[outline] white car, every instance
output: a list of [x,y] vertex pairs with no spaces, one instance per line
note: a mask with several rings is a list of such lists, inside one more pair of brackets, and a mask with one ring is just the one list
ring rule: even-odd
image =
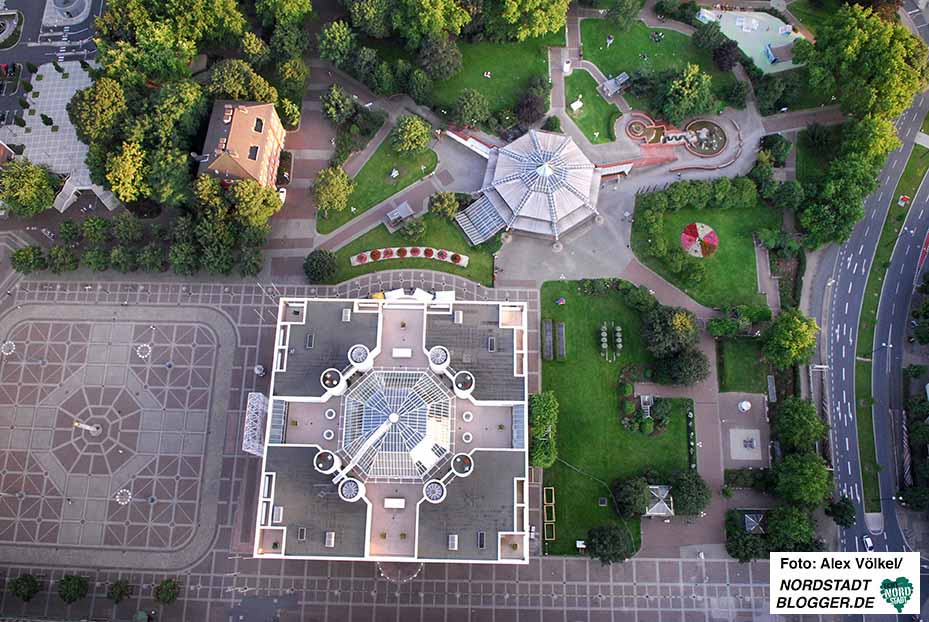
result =
[[282,205],[284,204],[286,199],[287,191],[285,187],[282,187],[278,188],[278,194]]
[[870,536],[866,534],[866,535],[862,536],[862,541],[866,552],[874,552],[874,547],[873,542]]

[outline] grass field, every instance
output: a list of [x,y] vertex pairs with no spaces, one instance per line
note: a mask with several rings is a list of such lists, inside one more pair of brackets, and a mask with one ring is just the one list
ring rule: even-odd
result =
[[843,4],[838,0],[819,0],[817,8],[811,0],[794,0],[787,7],[791,14],[792,14],[815,35],[817,31]]
[[768,368],[763,359],[760,340],[751,338],[718,339],[717,343],[719,374],[719,388],[721,392],[735,392],[766,393]]
[[786,77],[790,74],[795,74],[799,76],[799,82],[801,86],[795,96],[783,99],[783,104],[791,110],[799,110],[819,107],[825,105],[829,105],[834,103],[831,98],[829,93],[819,89],[812,89],[809,85],[808,69],[804,66],[775,75],[782,77]]
[[863,497],[866,512],[880,512],[879,466],[877,464],[872,412],[871,384],[872,380],[872,363],[861,361],[856,361],[855,373],[856,423],[858,439],[858,448],[862,473]]
[[[434,92],[434,107],[450,111],[461,91],[465,89],[474,89],[485,95],[489,102],[491,111],[495,112],[508,108],[513,108],[527,87],[530,78],[534,75],[548,76],[548,46],[565,46],[564,29],[556,33],[520,42],[495,43],[491,42],[470,43],[458,42],[463,58],[462,70],[454,77],[436,84]],[[491,71],[491,78],[485,78],[483,73]]]
[[[317,218],[317,231],[323,234],[330,233],[376,205],[434,171],[438,162],[438,155],[431,148],[417,155],[401,155],[394,151],[388,136],[354,178],[355,188],[349,200],[349,208],[341,212],[330,213],[327,218]],[[391,180],[390,173],[395,168],[399,171],[399,176]],[[351,213],[353,206],[356,211]]]
[[[572,74],[565,78],[566,98],[566,113],[584,134],[590,142],[595,144],[615,141],[614,129],[615,121],[622,115],[617,106],[605,100],[599,93],[596,81],[587,71],[575,69]],[[583,107],[576,114],[570,110],[570,104],[577,100],[580,95]]]
[[693,222],[703,222],[715,230],[720,240],[718,250],[711,256],[702,260],[707,264],[706,275],[701,283],[695,284],[687,281],[686,276],[674,274],[667,268],[662,260],[647,254],[649,242],[640,226],[634,224],[632,232],[632,248],[640,260],[701,304],[717,308],[727,305],[750,304],[766,304],[764,296],[757,293],[757,274],[752,234],[762,228],[779,228],[781,223],[781,213],[760,203],[756,207],[748,210],[725,210],[715,209],[697,210],[690,208],[664,214],[664,234],[669,249],[680,244],[680,236],[685,226]]
[[810,143],[808,130],[799,131],[796,147],[797,151],[796,176],[798,181],[805,184],[817,181],[826,174],[829,162],[833,159],[841,138],[842,125],[834,125],[826,128],[830,135],[830,139],[827,144],[820,149]]
[[[636,431],[627,431],[619,421],[618,378],[621,365],[630,364],[650,366],[653,361],[642,340],[640,315],[625,304],[619,294],[612,292],[604,296],[588,297],[579,294],[576,281],[553,281],[544,284],[541,291],[543,318],[566,322],[567,361],[543,361],[542,371],[543,389],[555,391],[560,403],[558,435],[559,463],[545,471],[544,485],[554,487],[556,495],[556,540],[547,544],[546,552],[550,554],[576,554],[575,541],[586,538],[590,527],[606,523],[622,524],[611,505],[598,507],[598,498],[610,496],[608,484],[618,478],[629,477],[649,468],[666,477],[687,467],[686,411],[692,407],[690,400],[680,400],[666,432],[657,436],[644,436]],[[603,321],[615,321],[623,327],[624,347],[619,362],[609,363],[600,357],[597,333]],[[640,536],[638,520],[627,522],[638,547]],[[566,299],[566,305],[555,305],[560,296]],[[562,461],[584,472],[579,472]]]
[[[660,43],[652,42],[650,34],[658,29],[650,28],[638,20],[628,32],[620,32],[609,20],[595,19],[583,19],[580,24],[584,58],[594,63],[609,77],[640,69],[649,69],[658,71],[670,69],[682,69],[687,63],[694,63],[713,78],[713,90],[718,96],[736,80],[732,72],[721,72],[713,61],[711,51],[697,48],[688,36],[672,30],[660,29],[666,36]],[[611,33],[616,39],[610,48],[606,48],[606,39]],[[639,54],[646,54],[647,60],[643,59]]]
[[382,225],[357,238],[336,252],[338,267],[338,272],[331,282],[336,283],[372,272],[397,269],[426,269],[446,272],[464,277],[489,287],[493,286],[493,255],[500,247],[499,235],[477,247],[470,247],[467,238],[455,222],[436,215],[427,213],[423,218],[426,224],[426,234],[418,244],[445,249],[469,256],[469,265],[465,267],[456,266],[449,263],[426,259],[399,259],[364,264],[360,266],[352,267],[349,259],[360,252],[376,248],[409,245],[408,241],[400,234],[392,234]]

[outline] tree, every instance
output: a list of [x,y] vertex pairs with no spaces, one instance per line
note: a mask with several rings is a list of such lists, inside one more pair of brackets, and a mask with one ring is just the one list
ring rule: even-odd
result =
[[130,245],[137,243],[143,238],[143,226],[140,220],[134,215],[127,211],[119,214],[113,220],[113,234],[115,239],[121,244]]
[[909,429],[909,441],[912,446],[919,447],[929,444],[929,424],[924,421],[919,421],[912,424]]
[[[145,144],[164,149],[179,147],[186,152],[187,146],[200,129],[201,123],[206,117],[208,109],[208,102],[202,86],[192,80],[185,80],[162,85],[150,98],[151,114],[139,118],[138,123],[143,125],[148,138]],[[131,130],[127,135],[135,133]]]
[[621,518],[630,519],[644,513],[651,498],[648,481],[640,476],[614,482],[611,488],[612,495],[614,499],[616,511]]
[[63,246],[52,246],[48,252],[48,267],[50,271],[56,274],[77,270],[79,266],[79,260],[76,254],[71,248]]
[[201,254],[200,261],[203,268],[213,274],[225,275],[230,273],[235,264],[235,258],[236,234],[230,211],[225,208],[206,211],[201,217],[195,226],[195,235]]
[[[520,122],[526,125],[531,125],[543,118],[548,108],[546,100],[540,94],[532,92],[525,92],[517,103],[515,112]],[[639,0],[632,0],[637,3]]]
[[154,589],[154,596],[155,600],[164,605],[169,605],[175,602],[179,594],[180,588],[178,582],[174,579],[165,579],[158,584]]
[[660,111],[664,118],[673,124],[678,125],[687,118],[705,111],[712,107],[714,100],[711,77],[701,71],[698,65],[688,64],[674,79],[670,80],[661,97]]
[[810,550],[812,544],[815,539],[815,523],[807,510],[795,506],[783,505],[770,510],[765,516],[765,526],[767,543],[770,550],[785,552]]
[[337,20],[324,27],[319,35],[318,44],[320,57],[331,62],[340,67],[345,67],[356,45],[355,35],[345,21]]
[[391,13],[391,21],[393,29],[405,40],[408,48],[415,49],[419,47],[425,39],[441,36],[445,33],[457,35],[461,29],[471,18],[467,10],[459,4],[458,0],[433,0],[427,3],[420,0],[395,0]]
[[712,53],[714,62],[721,71],[731,71],[740,59],[740,53],[737,42],[727,39],[726,41],[714,49]]
[[101,77],[86,88],[76,92],[67,105],[67,111],[70,119],[80,140],[86,143],[109,140],[115,133],[127,110],[127,102],[122,86],[115,80],[105,77]]
[[762,350],[767,360],[780,369],[786,369],[794,365],[807,363],[812,357],[816,344],[816,340],[819,329],[815,319],[806,317],[797,309],[786,309],[779,315],[765,332],[762,338],[763,342]]
[[198,249],[191,242],[175,242],[170,248],[168,256],[168,260],[174,272],[179,275],[186,276],[192,275],[196,272],[200,265]]
[[775,484],[775,492],[788,503],[805,506],[816,506],[829,495],[832,489],[831,477],[822,459],[817,455],[812,453],[788,454],[783,461],[774,468]]
[[239,259],[239,268],[240,274],[244,277],[248,277],[257,276],[262,270],[264,261],[262,253],[260,248],[247,247],[242,249]]
[[14,250],[10,257],[11,267],[17,272],[24,274],[28,274],[35,271],[44,270],[47,266],[45,257],[41,248],[37,246],[29,246]]
[[190,198],[190,179],[188,169],[189,154],[178,148],[169,147],[152,151],[148,159],[148,169],[147,184],[150,189],[149,196],[154,202],[170,207],[179,207],[187,203]]
[[625,528],[611,524],[594,527],[589,530],[586,541],[587,553],[591,558],[600,560],[603,565],[625,561],[635,552],[631,537]]
[[304,263],[303,269],[309,283],[313,284],[326,282],[334,277],[338,270],[337,259],[334,253],[330,251],[322,249],[316,249],[306,256]]
[[850,528],[855,524],[857,517],[855,506],[848,497],[843,496],[838,500],[833,500],[825,507],[825,514],[831,517],[837,525],[843,528]]
[[74,244],[80,241],[81,235],[80,228],[74,220],[64,220],[59,224],[58,231],[58,236],[61,243],[67,245]]
[[84,251],[81,257],[83,264],[94,272],[102,272],[107,270],[110,266],[110,254],[105,248],[97,246],[92,246]]
[[452,117],[455,122],[462,126],[471,127],[479,125],[485,122],[490,117],[490,112],[489,103],[482,93],[473,89],[463,89],[457,99],[452,112]]
[[124,142],[119,150],[111,154],[106,160],[106,178],[114,194],[121,201],[130,203],[148,196],[151,191],[148,181],[148,167],[145,150],[141,144],[136,142]]
[[798,42],[794,49],[794,62],[807,65],[810,78],[810,89],[836,94],[844,112],[858,118],[872,114],[883,119],[891,119],[899,115],[909,106],[913,96],[926,88],[929,58],[925,44],[919,39],[911,35],[902,24],[881,19],[870,9],[854,4],[842,6],[817,32],[815,46],[807,41]]
[[805,197],[805,193],[802,185],[795,180],[789,180],[779,184],[772,200],[775,206],[783,210],[791,210],[795,211],[800,209],[804,202]]
[[693,469],[689,469],[678,474],[671,484],[671,495],[673,499],[675,515],[698,515],[707,507],[711,499],[711,492],[708,486],[701,476]]
[[418,54],[418,63],[428,76],[434,80],[446,80],[454,76],[462,69],[462,55],[457,43],[446,36],[441,36],[428,39],[422,45]]
[[772,428],[786,450],[793,451],[812,451],[816,442],[823,440],[826,436],[828,429],[826,425],[819,416],[813,403],[808,400],[795,397],[787,397],[778,410]]
[[144,272],[153,273],[163,272],[166,268],[165,263],[165,252],[160,242],[152,242],[142,248],[139,254],[138,259],[139,268]]
[[419,68],[415,68],[411,72],[407,81],[406,90],[410,97],[419,104],[423,105],[427,105],[431,102],[432,96],[432,91],[434,86],[433,81],[426,72]]
[[543,468],[550,468],[557,459],[557,425],[559,414],[559,404],[556,396],[552,390],[530,395],[529,404],[530,440],[529,461],[532,466]]
[[624,32],[629,30],[638,18],[638,14],[641,9],[641,3],[637,0],[615,0],[608,11],[608,18],[619,30]]
[[326,117],[334,124],[338,126],[349,120],[355,113],[356,107],[352,98],[339,85],[334,83],[329,88],[321,98],[323,111]]
[[58,582],[58,592],[61,599],[67,604],[72,604],[86,597],[89,587],[89,583],[86,577],[75,575],[64,575]]
[[8,586],[11,593],[24,602],[28,602],[41,591],[41,585],[38,579],[32,575],[27,573],[20,575],[9,582]]
[[703,352],[693,347],[688,347],[683,350],[663,358],[657,359],[655,363],[655,377],[658,382],[666,384],[690,386],[705,379],[709,374],[709,361]]
[[110,236],[111,221],[97,216],[91,216],[81,223],[81,229],[83,236],[88,243],[92,245],[101,245],[107,242]]
[[419,116],[413,115],[403,115],[398,121],[390,135],[391,143],[395,151],[401,154],[413,154],[422,152],[427,148],[431,137],[431,126]]
[[120,272],[126,273],[135,271],[138,266],[135,252],[122,246],[117,246],[111,249],[109,259],[109,264],[115,269]]
[[117,605],[128,597],[132,595],[133,589],[127,580],[123,579],[118,579],[110,584],[107,593],[107,598]]
[[723,45],[728,39],[721,31],[719,22],[714,21],[708,22],[700,22],[694,32],[692,39],[693,44],[700,49],[713,50]]
[[276,75],[276,82],[278,90],[279,98],[293,101],[297,101],[301,100],[304,92],[306,81],[309,75],[309,69],[302,58],[296,57],[288,60],[278,65]]
[[883,165],[883,161],[887,154],[900,147],[901,143],[895,129],[892,119],[885,118],[869,115],[849,123],[843,128],[841,150],[842,155],[858,154],[872,158],[874,166],[879,167]]
[[459,204],[457,196],[452,192],[439,192],[432,196],[429,203],[429,211],[451,220],[458,214]]
[[252,101],[267,103],[276,103],[278,97],[277,90],[266,80],[255,72],[253,68],[243,60],[233,59],[227,59],[215,64],[207,90],[214,99],[226,99]]
[[281,200],[275,188],[262,185],[253,180],[246,179],[239,181],[232,186],[230,193],[235,209],[236,216],[243,222],[249,225],[261,227],[267,223],[270,218],[282,208]]
[[256,34],[250,31],[246,31],[243,35],[241,46],[246,59],[253,67],[258,68],[267,63],[270,57],[270,50],[266,42]]
[[354,183],[341,167],[328,167],[320,171],[313,186],[313,192],[317,208],[326,214],[330,211],[343,211],[348,205],[348,201],[354,189]]
[[52,207],[59,185],[57,179],[45,167],[33,164],[26,158],[20,157],[12,160],[5,165],[0,176],[0,201],[6,204],[12,214],[26,218],[34,216],[47,209]]
[[390,13],[392,6],[391,0],[356,0],[350,4],[349,11],[353,26],[368,35],[375,38],[387,38],[391,33]]
[[908,377],[916,379],[920,377],[926,373],[929,369],[926,365],[914,364],[909,364],[904,370]]
[[263,24],[268,27],[276,24],[278,28],[282,25],[301,25],[312,11],[311,0],[255,0],[255,9]]
[[645,315],[642,333],[648,348],[656,357],[664,357],[675,353],[694,345],[698,338],[698,329],[695,315],[687,309],[677,307],[657,306]]
[[765,136],[762,140],[762,147],[770,156],[774,165],[780,167],[784,165],[793,147],[792,143],[781,134],[772,134]]
[[925,512],[929,507],[929,487],[923,486],[913,486],[903,490],[901,494],[904,503],[912,510],[919,512]]
[[538,37],[564,28],[569,0],[489,0],[484,2],[484,16],[487,30],[492,36],[520,41],[533,37]]

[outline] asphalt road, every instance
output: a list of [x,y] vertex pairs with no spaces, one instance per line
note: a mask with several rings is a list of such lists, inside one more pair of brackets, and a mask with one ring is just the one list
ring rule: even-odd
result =
[[[894,194],[924,117],[929,111],[929,96],[920,93],[895,124],[903,145],[891,154],[879,177],[879,188],[865,200],[865,218],[856,225],[849,240],[841,248],[826,255],[825,263],[833,268],[826,283],[817,283],[817,291],[825,291],[828,304],[828,321],[826,325],[827,381],[831,395],[832,424],[831,439],[834,450],[835,477],[838,489],[855,503],[859,519],[852,528],[841,530],[842,550],[855,551],[863,549],[862,537],[869,532],[876,551],[900,551],[909,550],[900,528],[892,498],[898,491],[893,413],[901,410],[901,356],[909,306],[921,248],[929,228],[929,184],[923,184],[912,201],[908,216],[895,247],[881,294],[871,358],[873,374],[872,391],[874,400],[873,413],[877,461],[883,467],[879,472],[883,528],[870,532],[865,522],[855,407],[855,365],[859,320],[868,274],[889,206],[897,198]],[[903,6],[917,26],[917,31],[925,41],[929,34],[929,25],[912,0],[907,0]],[[929,597],[929,576],[921,576],[922,599]]]
[[6,0],[6,9],[17,9],[24,14],[24,27],[19,43],[8,50],[0,50],[0,63],[31,63],[38,65],[56,60],[60,61],[93,59],[96,50],[92,38],[95,17],[102,13],[105,0],[92,0],[92,6],[89,16],[79,24],[62,27],[42,27],[42,19],[45,4],[44,0]]

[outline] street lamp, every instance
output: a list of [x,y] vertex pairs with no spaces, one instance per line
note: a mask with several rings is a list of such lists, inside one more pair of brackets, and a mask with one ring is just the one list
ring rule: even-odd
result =
[[871,351],[872,354],[880,350],[885,348],[892,349],[893,345],[894,344],[882,343],[881,346]]

